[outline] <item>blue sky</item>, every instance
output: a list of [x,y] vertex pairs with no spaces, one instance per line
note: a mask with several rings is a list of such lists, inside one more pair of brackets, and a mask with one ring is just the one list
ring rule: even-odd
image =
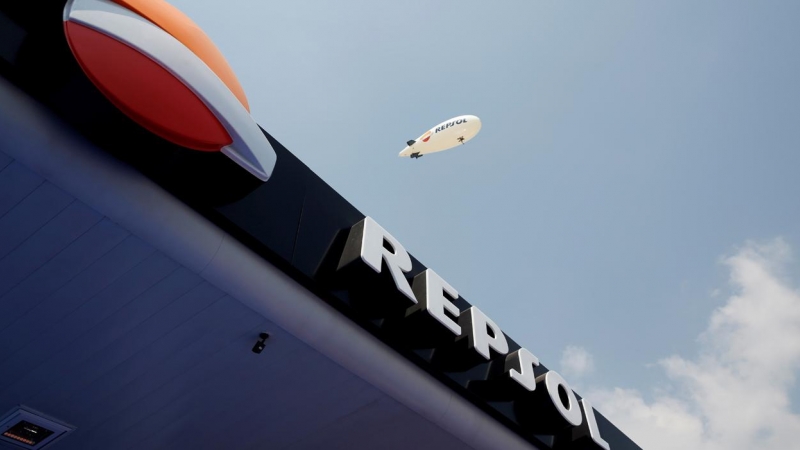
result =
[[[593,361],[591,373],[574,373],[573,384],[588,390],[621,387],[639,391],[646,402],[656,402],[660,391],[684,388],[659,361],[674,355],[701,361],[711,318],[750,285],[735,281],[738,257],[769,261],[770,275],[796,293],[798,266],[782,255],[800,247],[800,3],[791,1],[757,2],[721,1],[435,2],[196,0],[169,0],[202,27],[225,54],[246,90],[256,120],[364,213],[373,217],[411,252],[492,317],[511,336],[556,370],[568,345],[578,347]],[[460,114],[475,114],[483,120],[482,132],[464,147],[414,160],[397,158],[404,144],[437,123]],[[792,382],[782,392],[797,400]],[[799,372],[794,364],[787,370],[793,380]]]

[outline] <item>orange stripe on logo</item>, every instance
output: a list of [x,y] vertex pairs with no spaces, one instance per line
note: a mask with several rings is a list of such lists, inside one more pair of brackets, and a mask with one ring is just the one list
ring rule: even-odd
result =
[[149,20],[171,35],[183,44],[204,62],[226,85],[249,112],[249,105],[243,89],[229,64],[219,50],[205,33],[189,18],[179,10],[163,0],[111,0],[133,11]]

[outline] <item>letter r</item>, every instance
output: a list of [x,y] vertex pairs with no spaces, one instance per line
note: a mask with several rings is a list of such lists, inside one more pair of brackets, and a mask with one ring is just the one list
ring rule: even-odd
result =
[[[397,287],[409,300],[416,304],[416,299],[409,283],[404,274],[412,269],[412,264],[409,254],[398,241],[371,218],[367,216],[360,222],[352,227],[343,253],[339,263],[340,268],[359,258],[375,272],[380,273],[384,261]],[[389,245],[384,245],[385,241]]]

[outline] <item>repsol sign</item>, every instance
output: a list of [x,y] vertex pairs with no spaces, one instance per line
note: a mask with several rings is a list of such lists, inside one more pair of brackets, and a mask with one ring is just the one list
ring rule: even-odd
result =
[[467,118],[463,118],[455,121],[449,122],[439,127],[437,127],[434,131],[434,133],[437,133],[453,126],[467,122]]
[[431,269],[420,270],[408,281],[415,263],[401,244],[372,218],[366,217],[350,229],[335,271],[350,274],[345,276],[352,293],[348,298],[351,307],[364,312],[366,318],[391,336],[388,340],[397,342],[417,355],[486,404],[506,404],[505,415],[532,437],[550,436],[549,447],[562,449],[589,448],[610,450],[609,444],[601,437],[594,409],[586,398],[579,400],[565,379],[555,371],[544,369],[536,355],[508,338],[497,324],[477,307],[468,304],[460,298],[457,290]]

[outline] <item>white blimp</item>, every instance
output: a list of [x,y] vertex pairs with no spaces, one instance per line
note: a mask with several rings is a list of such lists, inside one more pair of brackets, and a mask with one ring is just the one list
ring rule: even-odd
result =
[[407,142],[407,147],[402,150],[399,154],[400,157],[404,157],[419,158],[425,154],[438,152],[450,149],[460,144],[463,144],[471,139],[478,133],[481,128],[481,122],[479,118],[473,115],[462,115],[443,122],[432,128],[415,140],[411,140]]

